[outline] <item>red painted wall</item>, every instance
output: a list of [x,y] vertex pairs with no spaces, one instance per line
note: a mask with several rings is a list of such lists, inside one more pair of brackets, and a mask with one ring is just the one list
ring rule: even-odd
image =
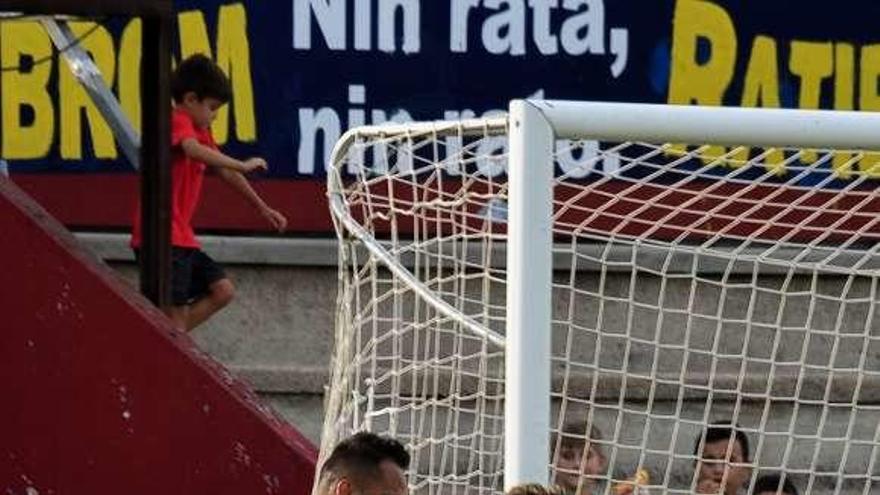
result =
[[0,493],[79,494],[306,494],[310,491],[317,449],[286,423],[276,417],[222,367],[197,350],[188,337],[174,330],[164,316],[116,277],[111,270],[78,247],[71,234],[12,183],[0,178],[0,440]]
[[[138,196],[138,176],[133,173],[101,174],[39,174],[13,173],[13,179],[19,187],[25,191],[62,223],[70,228],[129,229]],[[252,179],[252,184],[266,202],[286,215],[289,221],[288,233],[333,233],[326,196],[326,188],[324,182],[299,180]],[[208,230],[272,233],[272,229],[244,198],[236,193],[218,177],[207,174],[194,224],[198,233]]]

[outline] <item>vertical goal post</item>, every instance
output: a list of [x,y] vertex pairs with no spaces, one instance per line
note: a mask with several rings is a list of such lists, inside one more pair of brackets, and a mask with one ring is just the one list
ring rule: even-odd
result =
[[508,234],[506,356],[505,452],[504,491],[520,483],[547,483],[548,436],[550,415],[550,388],[550,349],[552,242],[553,166],[540,166],[553,154],[555,139],[593,139],[617,142],[626,141],[704,143],[735,146],[744,143],[776,148],[797,147],[840,149],[880,149],[880,114],[869,113],[683,106],[594,102],[513,100],[509,105],[510,145],[509,169],[510,195]]
[[554,135],[549,123],[535,106],[520,100],[510,103],[510,153],[508,173],[511,197],[518,200],[509,202],[507,266],[507,311],[505,361],[506,376],[504,482],[505,490],[520,483],[531,482],[546,484],[549,453],[551,362],[551,303],[553,184],[553,166],[541,166],[554,152]]

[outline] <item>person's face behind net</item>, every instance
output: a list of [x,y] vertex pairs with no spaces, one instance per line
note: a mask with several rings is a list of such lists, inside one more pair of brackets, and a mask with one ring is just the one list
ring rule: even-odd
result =
[[563,438],[559,446],[559,450],[555,464],[556,470],[555,483],[563,488],[569,493],[576,492],[582,481],[586,485],[592,485],[595,481],[595,477],[604,474],[606,461],[598,446],[584,439],[568,438]]
[[[701,457],[698,463],[698,491],[704,490],[704,492],[734,494],[748,481],[751,470],[745,465],[748,461],[740,443],[732,438],[726,438],[718,440],[707,442],[703,448]],[[728,448],[730,450],[728,459]]]

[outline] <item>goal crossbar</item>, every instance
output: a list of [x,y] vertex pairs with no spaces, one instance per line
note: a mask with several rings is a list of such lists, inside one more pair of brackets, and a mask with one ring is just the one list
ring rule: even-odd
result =
[[820,148],[842,150],[880,150],[880,139],[876,130],[880,127],[880,112],[870,112],[724,107],[567,101],[563,100],[528,100],[527,104],[537,109],[551,127],[558,139],[576,139],[585,138],[615,142],[631,141],[654,142],[710,143],[720,145],[741,145],[746,144],[763,147]]

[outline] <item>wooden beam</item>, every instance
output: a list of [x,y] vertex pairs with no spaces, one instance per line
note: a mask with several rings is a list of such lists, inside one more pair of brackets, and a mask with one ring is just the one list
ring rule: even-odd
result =
[[141,157],[141,196],[143,236],[141,267],[141,289],[143,294],[161,308],[167,308],[171,303],[171,187],[170,144],[170,113],[171,23],[169,17],[148,17],[143,20],[142,90],[143,126]]
[[0,11],[7,11],[22,12],[28,14],[63,14],[93,16],[118,15],[143,16],[172,16],[172,0],[0,0]]

